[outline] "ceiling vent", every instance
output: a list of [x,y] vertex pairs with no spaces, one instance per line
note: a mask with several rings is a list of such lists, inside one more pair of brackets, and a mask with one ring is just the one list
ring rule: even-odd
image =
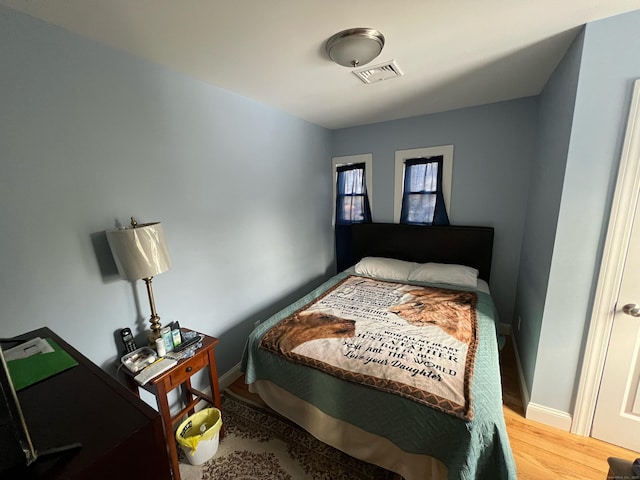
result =
[[394,60],[373,66],[369,66],[353,70],[353,73],[363,82],[367,84],[377,83],[377,82],[397,77],[402,76],[402,72]]

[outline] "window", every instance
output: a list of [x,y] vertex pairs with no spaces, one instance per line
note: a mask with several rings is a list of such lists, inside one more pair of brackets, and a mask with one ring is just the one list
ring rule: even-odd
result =
[[362,223],[370,219],[371,216],[367,196],[365,178],[365,163],[354,164],[341,166],[337,167],[336,206],[335,221],[337,225],[342,224]]
[[442,192],[442,175],[443,159],[441,155],[436,157],[409,159],[405,161],[404,186],[400,222],[405,224],[448,225],[449,223]]
[[368,154],[358,155],[333,158],[334,183],[333,181],[335,206],[334,213],[334,225],[357,223],[361,223],[365,221],[371,221],[370,205],[372,177],[372,155]]
[[[444,214],[451,211],[451,184],[453,157],[453,145],[408,150],[396,151],[395,160],[395,179],[394,222],[399,223],[406,223],[431,224],[432,220],[436,224],[448,224],[448,219],[444,222],[441,207],[436,208],[436,199],[438,187],[438,179],[440,179],[442,200],[445,207]],[[405,207],[403,216],[403,202]]]
[[368,223],[372,221],[370,203],[368,197],[370,191],[369,184],[371,186],[372,154],[344,157],[333,158],[334,183],[334,193],[335,205],[334,212],[336,263],[339,272],[351,266],[353,262],[351,251],[351,237],[352,223]]

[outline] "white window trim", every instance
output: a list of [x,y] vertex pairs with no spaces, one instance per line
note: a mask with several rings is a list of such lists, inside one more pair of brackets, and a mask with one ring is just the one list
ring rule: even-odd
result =
[[399,223],[400,221],[404,183],[405,161],[409,159],[420,158],[427,158],[441,155],[443,158],[443,194],[448,215],[451,219],[451,194],[452,182],[453,160],[453,145],[442,145],[444,146],[429,147],[405,150],[400,150],[395,152],[395,168],[394,191],[394,222]]
[[337,175],[337,168],[344,165],[348,165],[360,163],[365,163],[365,170],[367,195],[368,197],[371,210],[373,210],[372,196],[372,176],[373,156],[370,152],[369,154],[363,154],[347,156],[335,157],[332,158],[333,198],[333,207],[332,222],[335,227],[335,219],[336,199],[337,193],[336,189]]

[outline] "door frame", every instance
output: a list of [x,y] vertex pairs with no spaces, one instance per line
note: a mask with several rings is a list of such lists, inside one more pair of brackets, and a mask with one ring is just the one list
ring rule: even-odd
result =
[[634,81],[632,98],[613,200],[594,301],[582,367],[579,381],[573,418],[571,428],[571,433],[584,436],[590,436],[597,403],[598,393],[605,364],[607,351],[615,314],[617,298],[621,282],[626,255],[640,189],[640,79]]

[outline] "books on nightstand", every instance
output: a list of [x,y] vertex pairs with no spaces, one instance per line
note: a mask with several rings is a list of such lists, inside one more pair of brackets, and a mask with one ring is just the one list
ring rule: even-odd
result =
[[140,385],[144,385],[152,379],[168,370],[177,364],[176,360],[165,358],[161,358],[152,364],[143,369],[140,373],[135,376],[134,378]]

